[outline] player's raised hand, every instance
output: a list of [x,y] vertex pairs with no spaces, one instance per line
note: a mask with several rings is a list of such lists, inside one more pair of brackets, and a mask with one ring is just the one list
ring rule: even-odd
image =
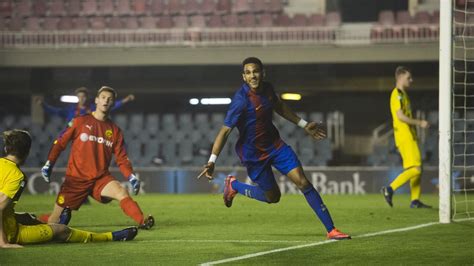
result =
[[322,123],[310,122],[304,128],[308,135],[309,134],[313,139],[317,140],[321,140],[325,138],[326,138],[327,134],[326,133],[326,129],[324,125]]
[[204,175],[210,180],[214,179],[213,178],[213,174],[215,166],[215,163],[213,162],[208,162],[207,164],[202,167],[204,167],[203,171],[196,177],[199,179]]
[[50,183],[50,178],[54,164],[50,163],[49,159],[42,168],[41,170],[41,174],[45,182]]
[[131,174],[128,179],[128,180],[132,186],[134,195],[136,195],[138,194],[140,190],[140,186],[141,182],[140,181],[136,176],[137,175]]

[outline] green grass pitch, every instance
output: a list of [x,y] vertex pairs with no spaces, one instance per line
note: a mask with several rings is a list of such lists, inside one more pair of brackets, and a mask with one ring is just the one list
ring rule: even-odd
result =
[[[22,249],[10,250],[0,250],[0,265],[35,265],[40,264],[87,265],[107,264],[116,265],[193,265],[276,249],[324,241],[325,230],[301,195],[283,196],[279,204],[265,204],[238,195],[231,209],[224,207],[221,195],[165,195],[149,194],[136,197],[144,212],[153,214],[157,223],[152,231],[140,231],[135,241],[82,244],[47,244],[28,246]],[[395,207],[391,209],[386,205],[381,195],[349,196],[345,195],[324,195],[324,199],[338,228],[353,235],[354,239],[281,252],[232,262],[230,264],[260,265],[265,264],[297,265],[336,264],[344,265],[351,264],[363,265],[372,264],[425,264],[474,265],[474,220],[443,225],[439,224],[414,230],[362,238],[356,236],[365,234],[438,221],[438,209],[409,209],[409,195],[396,195],[394,199]],[[133,225],[133,221],[124,215],[116,202],[106,205],[95,203],[84,207],[78,212],[73,212],[71,227],[94,231],[116,230]],[[48,211],[52,208],[54,197],[24,195],[15,210],[37,213]],[[436,195],[423,195],[423,202],[436,206],[438,199]]]

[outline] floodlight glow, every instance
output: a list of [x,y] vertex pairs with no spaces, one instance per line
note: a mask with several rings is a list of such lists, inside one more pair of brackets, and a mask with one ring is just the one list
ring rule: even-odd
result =
[[226,105],[231,103],[231,99],[229,98],[202,98],[200,102],[201,104],[206,105]]
[[189,101],[189,102],[191,105],[195,105],[199,104],[199,99],[195,98],[191,98]]
[[69,103],[78,103],[79,101],[77,96],[71,95],[64,95],[60,97],[60,101],[62,102]]
[[282,99],[285,100],[289,100],[298,101],[302,99],[301,94],[295,93],[283,93],[281,96]]

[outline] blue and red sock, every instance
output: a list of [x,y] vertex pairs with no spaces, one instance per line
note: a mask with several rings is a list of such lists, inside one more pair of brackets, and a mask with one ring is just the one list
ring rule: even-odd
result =
[[238,193],[248,197],[251,198],[264,202],[268,202],[268,200],[267,200],[264,192],[260,187],[246,184],[236,180],[231,183],[232,188],[238,192]]
[[308,203],[324,225],[328,233],[329,232],[335,228],[333,221],[330,214],[328,210],[324,204],[319,194],[316,190],[313,185],[312,185],[307,188],[303,189],[302,191]]

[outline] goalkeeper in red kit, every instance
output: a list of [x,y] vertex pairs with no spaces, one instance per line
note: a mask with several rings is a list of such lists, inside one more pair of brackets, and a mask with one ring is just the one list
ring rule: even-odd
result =
[[71,218],[71,210],[78,210],[86,197],[90,195],[99,202],[107,203],[113,200],[117,200],[125,214],[135,220],[141,229],[150,229],[154,224],[154,218],[150,215],[145,218],[139,206],[130,196],[127,190],[109,173],[109,167],[113,154],[121,172],[131,184],[135,195],[140,191],[140,181],[133,173],[132,165],[127,156],[123,135],[119,127],[112,122],[108,117],[117,95],[114,89],[103,85],[98,91],[95,100],[96,108],[95,112],[74,118],[69,125],[54,142],[48,156],[48,160],[42,169],[42,175],[46,182],[50,182],[50,177],[55,161],[71,141],[71,149],[66,172],[66,176],[58,194],[52,214],[49,216],[48,223],[55,223],[68,224]]

